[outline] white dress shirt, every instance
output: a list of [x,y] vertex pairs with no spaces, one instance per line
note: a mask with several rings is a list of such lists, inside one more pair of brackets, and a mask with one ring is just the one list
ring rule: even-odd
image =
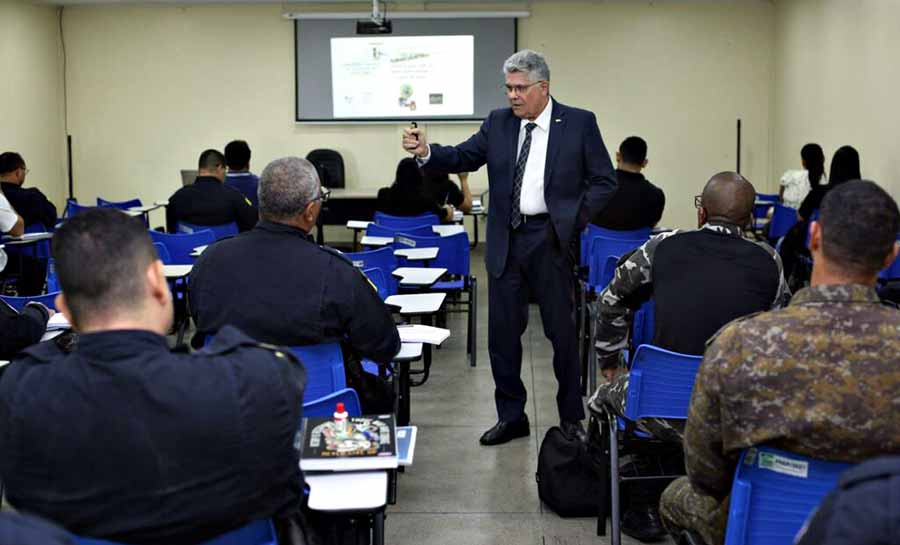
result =
[[[533,129],[528,160],[527,159],[520,196],[520,212],[524,215],[534,215],[549,212],[544,197],[544,177],[549,134],[553,105],[553,101],[551,97],[542,112],[533,122],[538,126]],[[525,127],[530,121],[523,119],[521,121],[516,154],[517,159],[527,133]],[[423,166],[431,159],[430,145],[425,156],[417,159],[418,165]]]
[[[5,233],[9,232],[14,227],[18,220],[18,215],[4,195],[0,194],[0,232]],[[0,249],[0,272],[4,269],[7,263],[7,256],[4,250]]]
[[[544,196],[544,176],[553,102],[551,97],[541,114],[533,121],[537,126],[532,131],[530,149],[524,172],[520,198],[520,212],[524,215],[534,215],[548,212]],[[516,158],[518,158],[527,133],[525,126],[532,122],[522,118],[519,131]]]

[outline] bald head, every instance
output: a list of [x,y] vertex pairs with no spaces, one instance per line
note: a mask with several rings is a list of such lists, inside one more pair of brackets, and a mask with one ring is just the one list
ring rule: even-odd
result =
[[714,175],[707,183],[702,193],[701,204],[706,213],[702,223],[713,221],[725,222],[745,227],[751,220],[756,193],[754,187],[746,178],[735,172],[726,171]]

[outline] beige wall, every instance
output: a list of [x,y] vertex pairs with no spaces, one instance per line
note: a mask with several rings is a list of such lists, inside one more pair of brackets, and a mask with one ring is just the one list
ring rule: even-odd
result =
[[900,138],[896,135],[900,114],[897,91],[900,87],[900,63],[897,56],[900,49],[900,3],[895,0],[792,0],[778,2],[776,9],[776,45],[777,61],[774,81],[775,113],[773,128],[773,171],[777,174],[788,168],[799,168],[799,150],[807,141],[822,144],[829,165],[834,151],[843,144],[853,145],[860,153],[862,175],[879,182],[896,196],[900,196]]
[[[294,76],[293,23],[282,18],[280,5],[85,7],[66,8],[64,21],[69,59],[69,129],[73,135],[78,199],[140,197],[148,201],[167,197],[180,185],[177,170],[193,166],[200,151],[239,137],[248,140],[254,151],[253,168],[258,171],[272,158],[288,154],[304,155],[314,147],[336,148],[345,156],[349,187],[378,187],[391,181],[396,162],[404,156],[398,144],[402,126],[312,126],[294,124]],[[769,131],[774,6],[766,2],[687,2],[534,3],[531,17],[520,22],[519,45],[545,51],[553,73],[552,91],[560,101],[595,111],[611,154],[626,135],[639,134],[649,141],[651,164],[647,175],[667,191],[668,203],[664,224],[690,227],[695,222],[692,198],[712,173],[735,165],[734,119],[744,118],[744,173],[759,184],[770,178]],[[428,125],[430,139],[447,143],[462,141],[477,125]],[[487,186],[482,171],[473,176],[474,186]]]
[[23,1],[8,2],[0,0],[0,20],[4,24],[0,36],[0,68],[4,76],[0,79],[0,151],[17,151],[23,155],[30,170],[26,185],[38,187],[59,206],[63,204],[67,191],[65,148],[63,117],[63,101],[62,58],[59,46],[57,8],[32,5]]

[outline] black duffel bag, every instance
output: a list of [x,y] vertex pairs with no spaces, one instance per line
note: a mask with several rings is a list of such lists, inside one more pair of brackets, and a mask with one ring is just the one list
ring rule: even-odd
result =
[[607,458],[600,453],[592,452],[590,445],[574,437],[570,438],[558,427],[552,427],[547,431],[540,448],[536,478],[540,499],[557,514],[562,517],[595,517],[606,511],[608,492],[608,470],[605,462]]

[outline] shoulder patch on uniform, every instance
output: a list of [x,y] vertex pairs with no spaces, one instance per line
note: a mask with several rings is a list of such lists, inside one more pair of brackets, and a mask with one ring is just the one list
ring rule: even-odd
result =
[[320,245],[319,248],[323,251],[330,254],[351,265],[354,265],[353,261],[345,254],[338,250],[328,246],[324,245]]
[[243,198],[244,201],[247,205],[252,207],[253,206],[251,201],[245,195]]
[[739,317],[725,324],[716,331],[706,342],[705,346],[708,347],[729,327],[746,321],[766,312],[767,311],[759,311],[743,316]]

